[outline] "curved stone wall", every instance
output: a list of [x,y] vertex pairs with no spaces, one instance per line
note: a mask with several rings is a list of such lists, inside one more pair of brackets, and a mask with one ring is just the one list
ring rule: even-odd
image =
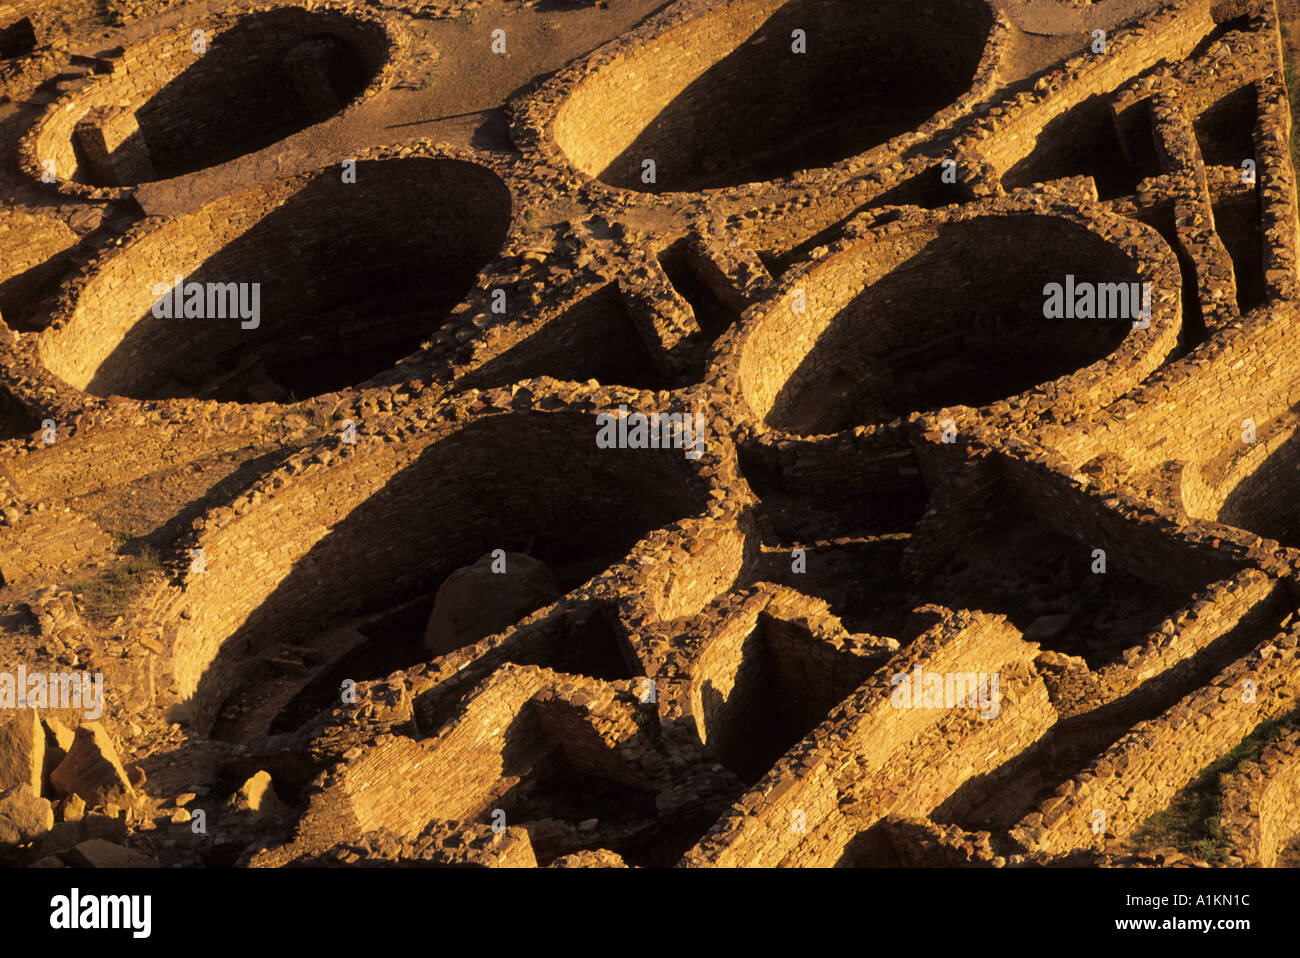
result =
[[[358,162],[355,183],[344,182],[338,166],[216,202],[196,213],[143,229],[105,260],[40,338],[40,354],[48,369],[70,385],[96,395],[119,394],[141,399],[186,396],[246,401],[305,397],[351,385],[392,365],[434,331],[472,286],[480,268],[497,254],[511,221],[512,201],[509,189],[493,171],[458,159],[418,157]],[[259,315],[231,310],[227,284],[238,284],[242,305],[253,306],[255,289]],[[202,316],[183,316],[192,284],[202,284]],[[183,276],[182,296],[169,291]]]
[[[652,192],[696,190],[771,179],[802,169],[829,165],[865,151],[917,126],[968,90],[981,60],[994,17],[985,0],[878,0],[872,3],[832,0],[745,0],[712,10],[673,29],[581,82],[555,116],[554,141],[579,170],[611,186]],[[656,182],[642,181],[643,161],[655,160]],[[798,52],[795,31],[803,31],[807,52]]]
[[1247,762],[1222,782],[1223,797],[1220,817],[1225,836],[1232,851],[1246,867],[1276,867],[1290,864],[1282,859],[1293,848],[1300,833],[1294,810],[1300,799],[1300,731],[1292,729],[1265,747],[1257,761]]
[[[1134,319],[1045,318],[1046,284],[1087,283],[1101,289],[1118,287],[1126,293],[1145,279],[1143,254],[1117,237],[1107,237],[1069,219],[1028,213],[967,217],[884,230],[827,255],[784,282],[782,293],[749,320],[749,331],[738,337],[736,366],[743,395],[751,413],[771,427],[796,434],[832,433],[920,410],[962,405],[985,406],[1072,373],[1110,355],[1119,347],[1162,350],[1159,345],[1138,346],[1139,335],[1163,327],[1164,350],[1170,346],[1177,331],[1159,302],[1178,291],[1151,289],[1151,329],[1133,329]],[[1032,251],[1010,263],[1006,255],[1012,247]]]
[[1245,444],[1232,472],[1219,484],[1217,499],[1220,508],[1207,518],[1263,535],[1289,546],[1300,546],[1300,510],[1296,506],[1293,495],[1300,440],[1293,423],[1288,421],[1279,432],[1257,438],[1253,448]]
[[37,179],[49,170],[72,192],[92,196],[98,187],[115,196],[122,188],[193,172],[261,149],[378,92],[387,81],[385,71],[397,43],[377,18],[339,8],[286,5],[231,12],[160,35],[125,49],[111,74],[94,76],[89,85],[57,101],[38,122],[25,144],[23,162]]
[[[311,863],[734,865],[865,865],[922,860],[1005,865],[1108,863],[1143,821],[1259,725],[1294,712],[1300,549],[1288,548],[1300,383],[1293,362],[1299,251],[1286,93],[1271,3],[1188,1],[1108,1],[1035,33],[1009,26],[1030,2],[628,1],[576,12],[551,3],[510,19],[508,53],[468,81],[484,110],[442,116],[458,52],[438,42],[467,23],[428,23],[341,116],[247,159],[137,189],[61,181],[66,200],[19,189],[0,253],[10,275],[0,292],[0,420],[0,571],[11,621],[0,652],[36,671],[103,670],[109,728],[138,791],[123,841],[168,866]],[[127,52],[50,49],[0,71],[0,101],[62,90],[57,110],[148,71],[134,27],[115,35]],[[1293,750],[1241,782],[1240,849],[1284,847],[1296,776]],[[1045,284],[1151,282],[1151,326],[1044,317]],[[192,835],[175,786],[218,802],[255,770],[291,805],[254,829],[222,816],[220,845]],[[599,444],[599,415],[625,411],[701,415],[704,451]],[[258,284],[258,320],[152,312],[176,275],[197,285]],[[332,44],[305,35],[287,53],[307,91],[327,89]],[[390,40],[406,17],[303,2],[265,8],[371,22]],[[68,820],[41,840],[0,855],[76,857],[60,844],[84,826]],[[472,612],[423,643],[448,581]],[[646,145],[661,155],[655,185],[621,162]],[[30,780],[60,814],[64,793],[36,761]],[[1105,55],[1079,44],[1079,22],[1107,30]],[[493,580],[495,550],[536,578]],[[1244,181],[1234,158],[1250,141],[1259,182]],[[556,23],[544,52],[518,28]],[[179,44],[183,6],[156,21]],[[103,74],[61,80],[55,64]],[[405,92],[365,100],[393,77]]]
[[[287,487],[253,493],[245,511],[198,537],[206,571],[190,570],[184,591],[168,614],[175,632],[172,670],[177,694],[200,725],[239,680],[241,664],[268,642],[303,642],[348,612],[398,600],[409,593],[431,594],[449,573],[496,549],[525,552],[548,563],[569,589],[618,560],[646,533],[701,511],[703,502],[689,482],[693,467],[679,450],[598,450],[596,418],[590,414],[541,411],[491,416],[453,429],[444,428],[399,449],[372,438],[337,454],[323,451]],[[591,496],[583,486],[594,473],[610,480],[601,496]]]

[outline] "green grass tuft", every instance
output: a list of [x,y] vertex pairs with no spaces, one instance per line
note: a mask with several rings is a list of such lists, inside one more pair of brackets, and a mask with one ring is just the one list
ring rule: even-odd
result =
[[1185,854],[1192,855],[1213,864],[1226,864],[1228,851],[1221,829],[1220,817],[1223,794],[1219,777],[1238,770],[1242,764],[1257,759],[1267,744],[1294,728],[1300,728],[1300,709],[1260,726],[1233,749],[1202,771],[1196,779],[1177,794],[1169,807],[1150,816],[1129,840],[1134,851],[1149,851],[1159,848],[1172,847]]
[[100,623],[107,623],[120,614],[123,607],[137,596],[150,577],[164,570],[163,564],[155,550],[145,545],[138,553],[124,556],[112,567],[90,578],[71,583],[68,588],[79,596],[82,609],[91,620]]

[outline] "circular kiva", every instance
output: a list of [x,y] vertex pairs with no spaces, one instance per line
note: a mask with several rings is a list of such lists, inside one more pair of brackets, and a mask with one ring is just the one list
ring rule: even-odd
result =
[[[352,446],[323,439],[229,504],[207,512],[191,544],[203,561],[144,602],[145,615],[170,642],[169,700],[206,730],[231,692],[253,679],[259,661],[274,645],[321,646],[321,656],[329,655],[330,633],[341,628],[373,633],[372,676],[351,673],[352,679],[376,678],[429,657],[421,644],[434,594],[453,572],[495,552],[524,554],[547,564],[563,592],[591,590],[607,568],[611,575],[646,534],[716,511],[722,483],[729,480],[719,443],[710,442],[697,460],[674,448],[601,448],[597,443],[611,391],[537,380],[531,389],[459,394],[435,410],[417,409],[359,434]],[[394,648],[405,641],[411,652],[406,662],[394,663]],[[485,606],[501,600],[489,588],[480,597]],[[423,617],[401,616],[423,600]],[[623,403],[648,395],[624,390]]]
[[48,185],[52,178],[60,192],[91,199],[112,199],[131,195],[133,185],[181,176],[255,152],[372,97],[389,84],[398,41],[378,16],[322,6],[285,5],[230,12],[199,20],[126,48],[110,73],[94,75],[85,86],[60,98],[44,112],[20,147],[20,164],[28,175]]
[[387,368],[417,348],[473,286],[479,270],[498,254],[512,220],[512,193],[500,175],[484,166],[448,155],[357,160],[354,167],[334,165],[218,201],[178,219],[146,222],[65,291],[49,327],[38,336],[39,357],[46,370],[74,388],[96,396],[118,395],[141,400],[184,397],[243,402],[294,401],[352,386]]
[[[826,167],[862,154],[901,135],[926,130],[940,112],[968,96],[995,60],[996,13],[982,0],[741,0],[714,7],[649,37],[634,35],[557,78],[550,92],[560,100],[552,115],[533,119],[549,131],[538,137],[544,151],[609,187],[655,193],[721,189],[783,177],[800,170]],[[653,163],[653,182],[648,182],[649,163]]]
[[[741,398],[736,412],[759,432],[800,435],[831,434],[920,412],[960,406],[1005,410],[1030,403],[1099,406],[1141,381],[1174,349],[1180,331],[1180,290],[1176,260],[1156,234],[1146,227],[1099,211],[1083,214],[1001,199],[933,213],[910,211],[899,220],[838,244],[831,252],[784,277],[779,292],[753,310],[719,342],[716,374]],[[1150,316],[1141,317],[1148,293]]]

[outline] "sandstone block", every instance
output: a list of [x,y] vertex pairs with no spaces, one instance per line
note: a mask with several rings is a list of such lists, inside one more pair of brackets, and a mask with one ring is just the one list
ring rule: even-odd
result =
[[494,572],[492,555],[485,555],[472,565],[455,570],[439,588],[425,634],[425,646],[436,656],[476,642],[509,626],[523,617],[557,599],[563,593],[560,584],[546,564],[524,554],[508,553],[504,555],[504,572]]
[[154,868],[160,866],[155,859],[117,844],[100,839],[90,839],[79,843],[68,855],[74,864],[95,868]]
[[75,735],[72,729],[56,717],[48,714],[41,718],[47,730],[53,735],[59,749],[66,753],[72,746]]
[[45,736],[35,709],[26,709],[13,713],[6,722],[0,711],[0,792],[26,785],[36,795],[41,794],[42,770],[45,752]]
[[72,746],[63,762],[51,774],[51,784],[63,795],[79,795],[90,805],[101,805],[112,792],[120,792],[130,799],[135,793],[121,764],[108,732],[98,722],[87,722],[77,729]]
[[249,813],[254,819],[281,819],[289,816],[292,812],[279,798],[274,791],[270,774],[263,769],[245,782],[231,799],[228,805],[239,811]]
[[53,809],[49,801],[38,796],[26,787],[17,787],[0,794],[0,845],[16,845],[28,843],[46,834],[54,825]]

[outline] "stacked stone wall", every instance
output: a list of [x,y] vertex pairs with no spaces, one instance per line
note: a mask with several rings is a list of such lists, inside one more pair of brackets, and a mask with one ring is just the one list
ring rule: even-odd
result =
[[311,123],[313,118],[294,88],[283,61],[296,44],[323,33],[340,40],[352,69],[355,93],[367,100],[391,81],[390,66],[400,41],[375,17],[325,5],[253,6],[166,33],[125,49],[114,62],[113,72],[92,77],[87,85],[51,107],[24,142],[20,162],[30,175],[39,179],[52,162],[54,174],[67,193],[101,200],[123,195],[131,184],[91,182],[77,152],[75,128],[88,114],[105,107],[125,107],[134,111],[156,171],[171,176],[232,158],[232,152],[259,149]]
[[[966,91],[980,64],[992,19],[986,4],[969,0],[883,1],[873,5],[746,0],[710,11],[657,38],[651,45],[609,63],[578,85],[554,117],[554,141],[578,170],[616,187],[642,190],[642,159],[655,159],[658,179],[651,192],[744,183],[744,163],[727,155],[749,151],[749,140],[759,130],[771,131],[771,139],[784,140],[783,155],[809,138],[810,119],[816,135],[848,113],[872,136],[849,140],[826,158],[833,162],[861,152],[913,127]],[[767,161],[780,173],[793,171],[792,156],[779,155]],[[800,55],[792,50],[794,29],[805,31],[809,51]],[[886,119],[903,102],[907,118]],[[772,179],[772,170],[758,167],[757,178]],[[745,90],[740,100],[724,96],[730,90]],[[763,95],[764,88],[779,89],[779,98]],[[936,89],[921,99],[916,94],[921,87]],[[699,169],[717,171],[700,182]],[[813,149],[827,148],[814,140]]]
[[1265,748],[1257,761],[1246,763],[1230,776],[1225,776],[1220,821],[1228,845],[1244,865],[1258,867],[1278,867],[1282,854],[1300,833],[1295,820],[1295,809],[1300,800],[1300,732],[1293,730]]
[[1010,835],[1029,849],[1058,854],[1124,838],[1155,812],[1167,806],[1179,789],[1194,779],[1198,772],[1260,724],[1294,709],[1300,682],[1296,677],[1297,641],[1294,629],[1267,640],[1216,676],[1208,685],[1189,694],[1156,719],[1140,723],[1013,828]]

